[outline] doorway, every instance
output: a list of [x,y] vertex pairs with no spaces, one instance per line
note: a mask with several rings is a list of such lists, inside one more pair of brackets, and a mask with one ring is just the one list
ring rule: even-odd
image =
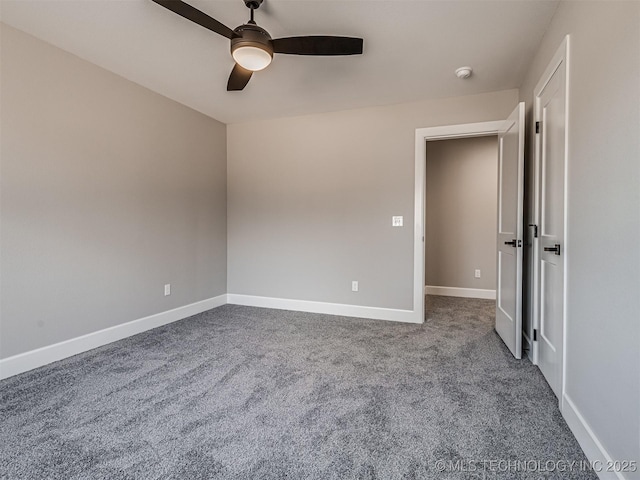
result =
[[499,143],[498,156],[498,188],[496,246],[497,261],[496,270],[496,318],[495,329],[515,358],[521,358],[522,350],[522,252],[524,137],[524,102],[520,102],[508,118],[502,121],[439,127],[416,130],[416,161],[414,265],[414,313],[421,314],[420,321],[424,321],[425,315],[424,289],[425,275],[425,224],[424,220],[426,176],[426,146],[428,140],[477,137],[497,134]]
[[427,141],[426,154],[425,222],[425,294],[432,295],[490,299],[496,299],[496,255],[498,151],[498,137],[488,136],[433,140]]
[[414,271],[413,314],[417,322],[423,322],[425,318],[425,287],[426,283],[425,268],[425,205],[427,142],[439,140],[492,136],[498,135],[505,121],[491,121],[478,123],[442,126],[416,129],[415,134],[415,162],[414,231]]

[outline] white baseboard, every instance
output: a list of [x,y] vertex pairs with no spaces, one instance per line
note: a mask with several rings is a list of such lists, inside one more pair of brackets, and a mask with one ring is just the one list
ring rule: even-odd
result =
[[0,360],[0,379],[7,378],[48,364],[143,332],[217,307],[228,303],[242,305],[346,316],[414,323],[422,323],[422,319],[417,318],[415,312],[407,310],[381,308],[319,302],[271,298],[246,295],[224,294],[219,296],[121,324],[61,342]]
[[425,294],[458,297],[475,298],[496,300],[496,290],[484,289],[463,288],[453,287],[430,286],[425,286]]
[[93,349],[136,334],[221,306],[227,303],[227,294],[208,299],[142,318],[94,332],[78,337],[0,360],[0,379],[7,378],[50,363]]
[[[593,464],[597,474],[600,479],[625,480],[625,476],[620,472],[607,472],[606,468],[613,460],[593,431],[569,396],[565,393],[563,396],[562,407],[562,414],[571,430],[585,454],[588,460]],[[601,471],[597,471],[601,468]]]
[[383,320],[413,323],[423,323],[423,318],[418,318],[418,314],[411,310],[392,309],[352,305],[288,299],[266,297],[236,294],[228,294],[228,303],[231,304],[296,311],[316,313]]

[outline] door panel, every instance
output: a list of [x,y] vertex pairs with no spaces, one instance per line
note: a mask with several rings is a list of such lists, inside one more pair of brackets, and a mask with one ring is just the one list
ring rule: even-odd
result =
[[541,195],[541,235],[553,236],[561,233],[557,229],[562,227],[563,221],[563,211],[557,207],[563,204],[564,162],[560,161],[553,161],[554,158],[561,158],[564,154],[564,133],[557,128],[557,118],[562,116],[564,109],[564,102],[559,102],[559,79],[554,76],[548,86],[549,91],[544,91],[545,97],[550,96],[547,103],[542,105],[542,116],[541,127],[542,157],[541,166],[542,170]]
[[564,60],[553,73],[544,87],[536,98],[537,106],[536,117],[540,122],[538,145],[538,155],[540,183],[539,188],[540,236],[537,243],[537,252],[539,277],[538,318],[539,337],[537,343],[539,367],[555,394],[560,398],[562,387],[562,371],[565,273],[564,269],[565,217],[564,187],[565,183],[565,84],[566,68]]
[[[540,324],[540,341],[544,342],[553,354],[557,351],[556,346],[558,343],[559,337],[554,319],[561,313],[556,310],[558,306],[554,299],[554,295],[545,295],[545,291],[553,292],[562,287],[558,283],[558,265],[547,261],[541,261],[541,274],[542,288]],[[554,361],[550,356],[549,361]]]
[[513,314],[516,308],[516,293],[514,288],[516,284],[515,271],[514,265],[517,260],[515,256],[510,252],[504,252],[500,251],[498,254],[498,263],[499,273],[498,277],[501,283],[501,288],[497,288],[500,293],[498,299],[497,306],[502,312],[511,322],[515,322]]
[[499,133],[498,190],[497,275],[496,330],[513,355],[519,359],[522,354],[522,232],[523,214],[523,178],[524,156],[524,103],[521,102],[505,122]]
[[517,235],[518,208],[517,200],[519,185],[513,180],[518,178],[518,163],[514,161],[512,157],[518,153],[518,139],[517,122],[514,122],[509,125],[508,130],[504,132],[504,136],[500,137],[500,152],[506,152],[507,156],[500,155],[499,162],[499,188],[498,227],[498,231],[504,234]]

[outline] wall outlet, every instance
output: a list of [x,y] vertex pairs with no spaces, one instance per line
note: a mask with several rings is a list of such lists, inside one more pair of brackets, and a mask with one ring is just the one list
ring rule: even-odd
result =
[[352,281],[352,291],[354,292],[358,292],[359,290],[359,282],[357,281]]
[[397,227],[402,227],[403,225],[403,216],[393,216],[392,219],[392,226]]
[[476,269],[475,272],[475,278],[481,278],[481,271],[480,269]]
[[171,293],[171,285],[169,284],[165,284],[164,287],[164,294],[165,296],[169,296]]

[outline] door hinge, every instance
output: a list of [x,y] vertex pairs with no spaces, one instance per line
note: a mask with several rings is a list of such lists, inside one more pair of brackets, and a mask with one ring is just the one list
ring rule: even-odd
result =
[[534,231],[533,237],[536,238],[538,238],[538,226],[535,224],[529,224],[529,227],[533,227]]
[[540,123],[538,120],[535,124],[535,132],[536,134],[540,133]]
[[534,329],[533,332],[533,341],[537,341],[537,329]]

